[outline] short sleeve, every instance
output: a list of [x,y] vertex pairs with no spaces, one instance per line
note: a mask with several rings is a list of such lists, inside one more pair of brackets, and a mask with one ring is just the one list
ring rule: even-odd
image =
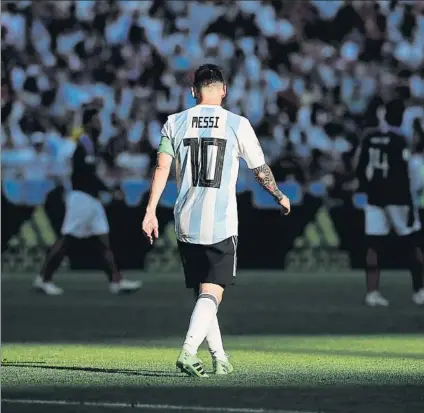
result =
[[263,165],[266,163],[263,151],[255,132],[249,121],[246,118],[242,118],[240,125],[237,132],[237,136],[239,147],[240,155],[246,162],[250,170]]
[[169,118],[162,128],[161,133],[161,140],[158,149],[158,153],[165,153],[173,157],[175,156],[174,149],[172,143],[170,127],[170,123]]

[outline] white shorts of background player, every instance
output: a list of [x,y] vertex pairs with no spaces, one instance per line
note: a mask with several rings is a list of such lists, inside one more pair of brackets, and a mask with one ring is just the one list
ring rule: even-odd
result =
[[408,226],[408,221],[410,209],[410,206],[388,205],[390,206],[383,207],[372,205],[367,205],[365,208],[365,231],[366,235],[383,236],[389,234],[392,229],[399,236],[405,236],[420,230],[421,226],[420,218],[417,209],[414,209],[414,221],[412,226]]
[[96,198],[86,193],[79,191],[71,191],[66,198],[66,211],[64,220],[61,231],[62,235],[70,235],[79,238],[87,238],[91,236],[101,235],[109,233],[109,226],[105,210],[101,202]]

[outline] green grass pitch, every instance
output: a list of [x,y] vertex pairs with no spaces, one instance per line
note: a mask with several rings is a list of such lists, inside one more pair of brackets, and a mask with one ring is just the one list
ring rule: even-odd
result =
[[[139,293],[128,296],[109,296],[103,275],[95,273],[70,273],[58,275],[57,282],[66,289],[62,297],[46,297],[30,291],[31,275],[2,274],[2,408],[4,412],[45,413],[137,412],[270,413],[276,412],[375,413],[424,412],[424,309],[414,306],[411,300],[410,279],[406,272],[385,273],[382,280],[383,291],[391,301],[389,309],[368,309],[363,306],[363,275],[359,272],[332,274],[297,274],[282,272],[240,272],[237,285],[226,292],[219,314],[226,349],[237,371],[231,376],[193,379],[176,372],[174,364],[184,337],[193,303],[191,294],[184,287],[181,274],[127,274],[131,278],[142,278],[146,284]],[[200,356],[211,370],[210,357],[203,347]]]

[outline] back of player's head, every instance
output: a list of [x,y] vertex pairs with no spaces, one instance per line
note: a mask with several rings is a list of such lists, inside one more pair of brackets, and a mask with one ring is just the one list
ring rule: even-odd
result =
[[225,84],[224,77],[220,67],[214,64],[204,64],[197,69],[194,75],[194,79],[193,84],[194,89],[199,90],[204,87],[207,87],[218,83]]
[[194,74],[194,79],[192,89],[192,94],[198,103],[221,104],[222,100],[226,95],[227,91],[223,74],[221,70],[217,65],[211,64],[206,64],[199,67]]
[[386,107],[386,111],[385,118],[386,121],[389,125],[398,127],[401,126],[403,118],[404,111],[405,109],[405,105],[402,99],[398,98],[396,98],[388,103]]

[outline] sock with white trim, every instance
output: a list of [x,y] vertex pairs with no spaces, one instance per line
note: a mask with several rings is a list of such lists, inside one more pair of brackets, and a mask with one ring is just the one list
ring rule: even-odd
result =
[[191,354],[193,355],[197,353],[199,347],[206,337],[211,325],[212,321],[216,316],[218,305],[218,299],[213,294],[207,293],[201,293],[193,310],[187,334],[184,343],[183,348]]

